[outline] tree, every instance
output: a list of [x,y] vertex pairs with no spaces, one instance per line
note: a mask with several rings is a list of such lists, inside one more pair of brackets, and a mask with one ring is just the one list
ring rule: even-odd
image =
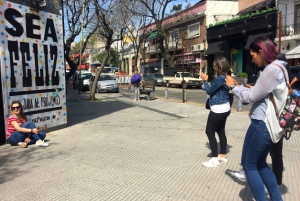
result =
[[[107,61],[107,63],[108,63],[114,66],[118,66],[118,65],[120,61],[119,57],[118,52],[115,48],[111,48],[109,52],[109,57]],[[99,63],[103,63],[105,56],[105,52],[101,52],[96,55],[95,55],[94,59],[98,61]]]
[[[114,12],[116,3],[118,0],[115,1],[111,0],[103,0],[101,1],[101,5],[97,0],[93,0],[95,7],[95,13],[100,26],[99,27],[97,31],[105,40],[104,57],[100,67],[100,70],[96,71],[95,80],[93,83],[90,95],[90,101],[94,101],[95,97],[95,93],[97,84],[97,80],[98,80],[104,67],[108,60],[111,47],[112,43],[119,40],[122,40],[123,33],[124,27],[123,29],[122,24],[118,24],[116,17],[118,17],[118,13],[115,13],[115,16],[110,14]],[[121,33],[117,36],[120,36],[120,38],[115,36],[117,32]]]
[[[75,40],[81,33],[82,28],[88,31],[87,32],[85,39],[81,41],[81,50],[83,53],[85,49],[90,37],[95,33],[99,26],[99,22],[97,20],[95,13],[94,4],[93,0],[86,0],[82,3],[81,1],[75,1],[67,0],[63,1],[64,11],[63,15],[64,17],[64,31],[66,40],[65,45],[65,58],[68,63],[70,67],[70,72],[66,74],[66,81],[75,73],[80,61],[79,58],[75,63],[69,56],[71,49],[71,45]],[[85,10],[85,12],[81,11]],[[85,7],[85,9],[82,8]]]
[[178,12],[182,10],[182,4],[178,4],[178,5],[173,4],[173,8],[169,11],[172,12]]
[[[166,16],[166,9],[169,3],[177,1],[175,0],[135,0],[134,3],[138,3],[143,5],[146,9],[147,10],[147,14],[139,13],[138,11],[132,10],[131,11],[135,13],[137,15],[143,16],[154,21],[156,28],[158,32],[156,38],[158,42],[158,48],[160,49],[162,57],[166,60],[170,68],[171,67],[175,67],[174,60],[174,58],[170,55],[169,50],[167,38],[167,34],[166,27],[162,24]],[[140,29],[143,33],[147,27],[147,26]]]

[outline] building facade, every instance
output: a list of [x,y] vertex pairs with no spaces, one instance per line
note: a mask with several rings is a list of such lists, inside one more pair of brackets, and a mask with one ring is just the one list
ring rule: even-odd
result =
[[163,38],[156,37],[159,35],[155,23],[148,25],[146,30],[144,26],[140,29],[139,33],[141,37],[140,44],[141,63],[144,69],[145,73],[161,73],[167,76],[173,76],[175,72],[183,71],[192,73],[195,76],[199,76],[201,61],[201,57],[207,48],[207,34],[206,29],[209,24],[214,22],[216,18],[222,19],[237,13],[238,5],[237,1],[201,1],[191,7],[165,18],[162,24],[166,35],[163,39],[164,43],[174,61],[175,67],[171,67],[162,55],[158,45],[159,41]]
[[[300,0],[287,0],[285,1],[278,1],[277,4],[278,10],[281,11],[281,29],[278,30],[282,32],[280,32],[275,39],[275,43],[279,46],[281,53],[285,54],[287,59],[290,66],[300,65]],[[281,40],[279,42],[279,36]]]
[[230,64],[233,75],[239,76],[242,72],[246,72],[248,75],[248,82],[253,83],[255,82],[259,74],[262,69],[252,63],[252,62],[249,50],[249,46],[252,40],[260,36],[269,37],[272,41],[276,38],[278,12],[274,0],[256,1],[239,0],[239,7],[240,9],[236,16],[233,16],[225,20],[216,22],[215,24],[210,25],[207,31],[208,48],[205,53],[206,54],[205,58],[207,61],[207,70],[210,80],[214,77],[213,66],[213,60],[220,55],[226,57]]

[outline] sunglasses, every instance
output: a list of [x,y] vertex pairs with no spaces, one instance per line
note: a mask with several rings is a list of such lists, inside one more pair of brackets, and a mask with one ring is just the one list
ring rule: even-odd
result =
[[20,106],[16,106],[18,107],[11,107],[13,111],[14,110],[18,110],[22,107]]

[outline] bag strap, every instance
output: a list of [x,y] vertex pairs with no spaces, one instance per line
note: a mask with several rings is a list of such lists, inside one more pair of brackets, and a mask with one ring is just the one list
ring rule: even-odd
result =
[[[285,73],[283,69],[280,65],[274,64],[274,65],[278,66],[281,70],[284,76],[285,81],[288,88],[289,93],[292,94],[293,94],[293,91],[290,84],[288,84],[287,79]],[[269,95],[269,97],[274,107],[277,119],[278,117],[279,119],[279,113],[275,103],[274,97],[272,92],[270,92]],[[293,83],[298,79],[296,77],[296,79]],[[294,77],[293,81],[295,79]]]

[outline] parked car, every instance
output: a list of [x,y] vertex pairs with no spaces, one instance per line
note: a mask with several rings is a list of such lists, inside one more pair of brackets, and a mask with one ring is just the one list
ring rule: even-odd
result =
[[[81,70],[81,73],[80,71],[76,71],[74,75],[73,76],[73,88],[75,89],[79,87],[79,83],[82,79],[82,86],[81,90],[89,90],[89,81],[92,76],[92,73],[88,71],[84,70]],[[79,75],[80,73],[80,77]]]
[[153,77],[154,82],[155,80],[155,85],[158,86],[164,86],[165,84],[163,79],[164,75],[163,74],[155,73],[150,75],[154,76]]
[[298,81],[296,81],[293,85],[293,87],[299,90],[300,90],[300,66],[291,66],[290,68],[292,73],[296,78],[297,76]]
[[[96,87],[96,91],[97,93],[104,92],[114,92],[118,93],[119,92],[119,88],[117,80],[113,77],[109,75],[102,75],[102,73],[99,77]],[[90,79],[89,84],[90,92],[92,87],[92,86],[95,79],[95,75],[91,75],[93,76]]]
[[202,79],[200,78],[195,78],[188,72],[178,72],[173,76],[175,77],[168,76],[164,76],[164,78],[163,78],[165,82],[167,87],[171,87],[173,85],[181,86],[184,88],[193,87],[200,88],[203,83]]

